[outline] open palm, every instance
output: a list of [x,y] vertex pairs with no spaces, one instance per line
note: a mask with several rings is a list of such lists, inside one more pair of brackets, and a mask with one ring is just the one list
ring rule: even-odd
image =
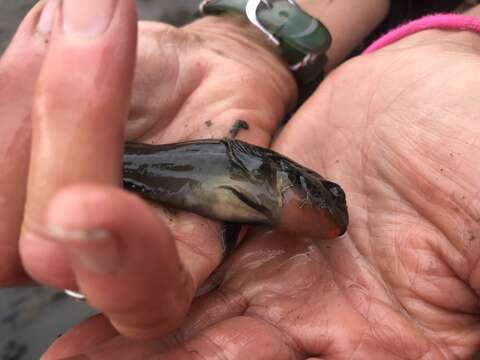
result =
[[274,145],[275,149],[342,184],[348,197],[351,222],[348,232],[343,238],[332,241],[317,241],[313,239],[292,239],[281,233],[254,230],[224,266],[225,276],[222,286],[216,291],[196,300],[184,325],[174,336],[146,342],[137,342],[120,337],[112,330],[105,330],[101,340],[91,341],[89,347],[75,339],[93,327],[110,327],[104,318],[92,319],[58,341],[47,355],[85,353],[94,357],[111,352],[121,359],[128,349],[130,357],[165,359],[280,359],[303,358],[339,359],[349,358],[368,359],[469,358],[480,345],[479,293],[480,273],[478,262],[480,255],[480,205],[477,185],[480,181],[480,125],[478,121],[480,80],[468,74],[477,74],[480,66],[477,50],[480,40],[472,34],[431,31],[418,34],[374,54],[352,60],[334,72],[282,132]]

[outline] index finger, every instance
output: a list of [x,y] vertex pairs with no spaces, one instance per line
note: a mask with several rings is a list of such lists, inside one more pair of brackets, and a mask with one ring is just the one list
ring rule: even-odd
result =
[[[133,0],[63,0],[57,2],[57,11],[52,33],[50,46],[38,82],[33,111],[33,137],[24,223],[21,239],[22,252],[42,254],[55,247],[46,242],[43,226],[45,221],[45,210],[49,201],[58,190],[70,184],[85,181],[107,184],[120,184],[121,158],[123,146],[124,125],[128,114],[131,86],[136,55],[136,19],[135,4]],[[42,272],[38,267],[53,266],[40,261],[26,261],[26,269],[35,276]],[[59,273],[66,273],[65,264],[57,264]],[[28,260],[36,257],[26,256]]]

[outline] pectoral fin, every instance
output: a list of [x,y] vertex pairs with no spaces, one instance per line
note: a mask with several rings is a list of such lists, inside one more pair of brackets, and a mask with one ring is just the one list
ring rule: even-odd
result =
[[223,208],[216,210],[222,212],[225,214],[230,213],[226,220],[230,222],[255,223],[270,223],[270,215],[271,211],[266,207],[257,201],[246,192],[240,191],[230,186],[226,185],[218,188],[225,191],[227,191],[226,196],[230,199],[227,201],[219,201],[218,207],[219,206]]

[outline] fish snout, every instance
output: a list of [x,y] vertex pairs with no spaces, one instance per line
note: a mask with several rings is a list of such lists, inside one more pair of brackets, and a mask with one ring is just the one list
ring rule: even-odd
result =
[[293,234],[322,239],[332,239],[341,236],[346,232],[348,225],[348,213],[345,194],[342,188],[335,183],[326,181],[322,191],[311,191],[307,188],[293,188],[286,191],[283,195],[284,202],[279,222],[278,227]]

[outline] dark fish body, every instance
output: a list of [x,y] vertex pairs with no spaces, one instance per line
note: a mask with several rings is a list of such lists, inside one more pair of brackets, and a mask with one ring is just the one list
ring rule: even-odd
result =
[[311,231],[306,231],[305,235],[317,235],[324,238],[335,237],[345,233],[348,222],[348,216],[344,192],[338,185],[328,181],[316,173],[273,151],[236,140],[224,139],[220,140],[200,140],[175,144],[153,145],[134,143],[126,144],[123,161],[123,179],[124,187],[138,193],[145,198],[168,206],[193,212],[214,219],[232,223],[255,224],[265,224],[286,229],[299,228],[298,221],[307,222],[303,225],[314,227]]

